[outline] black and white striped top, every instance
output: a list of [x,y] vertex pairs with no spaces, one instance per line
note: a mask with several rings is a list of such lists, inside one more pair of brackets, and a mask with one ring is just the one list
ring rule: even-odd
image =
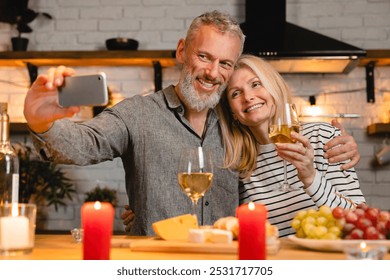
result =
[[358,204],[366,202],[360,189],[356,172],[353,168],[343,171],[340,169],[341,163],[335,164],[330,164],[323,156],[324,153],[323,146],[330,140],[341,133],[338,129],[326,123],[304,123],[302,126],[302,134],[309,139],[314,150],[314,163],[316,170],[315,178],[311,186],[303,190],[303,184],[298,178],[296,168],[291,164],[287,162],[287,174],[288,182],[292,185],[301,188],[297,191],[283,192],[276,190],[283,181],[283,161],[276,153],[274,144],[262,145],[259,146],[259,153],[257,157],[257,165],[250,178],[246,179],[241,178],[240,183],[240,203],[247,203],[251,201],[263,204],[267,207],[268,213],[268,219],[270,223],[278,227],[280,237],[295,234],[295,230],[291,228],[291,222],[299,210],[308,209],[317,209],[323,205],[327,205],[332,208],[339,206],[345,208],[349,208],[353,207],[353,203]]

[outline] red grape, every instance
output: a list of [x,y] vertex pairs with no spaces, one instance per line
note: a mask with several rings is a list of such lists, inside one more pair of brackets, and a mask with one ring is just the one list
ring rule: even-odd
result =
[[358,204],[356,207],[357,209],[361,209],[366,210],[368,207],[368,205],[364,203],[360,203],[362,204]]
[[378,222],[380,210],[377,208],[368,208],[365,212],[365,216],[369,219],[370,219],[374,226],[375,224],[376,226],[377,220]]
[[343,218],[345,215],[345,211],[344,209],[340,207],[337,207],[333,209],[332,212],[333,217],[337,219]]
[[357,228],[353,229],[351,233],[350,232],[351,239],[363,239],[364,232],[360,229]]
[[360,217],[356,223],[355,222],[356,227],[364,231],[367,228],[371,226],[372,226],[372,224],[371,220],[368,220],[370,219],[364,217]]
[[348,234],[351,233],[352,230],[355,229],[355,225],[351,223],[346,223],[343,228],[343,230],[344,234]]
[[375,240],[377,240],[379,237],[379,233],[375,227],[373,226],[369,226],[371,227],[366,228],[364,232],[364,239]]
[[346,222],[349,223],[353,223],[353,224],[358,220],[358,216],[351,210],[347,212],[345,216]]
[[379,216],[379,221],[382,221],[387,222],[389,219],[390,221],[390,212],[386,211],[380,211]]

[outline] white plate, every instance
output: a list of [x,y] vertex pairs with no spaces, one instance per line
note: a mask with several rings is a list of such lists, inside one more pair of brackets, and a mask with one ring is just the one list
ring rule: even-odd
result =
[[343,251],[346,247],[357,246],[363,241],[369,246],[378,245],[383,245],[387,246],[388,250],[390,250],[390,240],[323,240],[309,239],[299,238],[294,235],[287,236],[293,242],[303,247],[314,250],[323,251]]

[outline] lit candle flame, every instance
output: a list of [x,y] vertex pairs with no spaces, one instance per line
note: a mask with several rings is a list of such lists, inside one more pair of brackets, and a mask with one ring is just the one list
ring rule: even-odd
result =
[[100,210],[101,209],[101,205],[100,201],[96,201],[94,205],[94,209],[96,210]]
[[360,247],[362,250],[366,249],[367,246],[366,241],[365,243],[364,241],[360,243]]
[[255,204],[252,202],[251,201],[248,205],[248,209],[252,211],[255,209]]

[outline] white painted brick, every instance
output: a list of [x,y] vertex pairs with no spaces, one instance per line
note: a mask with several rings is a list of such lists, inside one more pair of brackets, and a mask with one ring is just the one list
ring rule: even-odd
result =
[[122,17],[123,13],[123,9],[120,7],[104,7],[99,6],[99,7],[84,8],[80,10],[80,18],[83,19],[96,19],[94,18],[101,19],[117,19]]
[[181,20],[173,20],[162,18],[163,19],[157,18],[155,19],[143,19],[141,20],[143,29],[148,30],[165,30],[170,29],[175,30],[179,30],[183,29],[185,23]]
[[348,29],[343,29],[342,34],[342,39],[346,40],[359,39],[367,39],[365,40],[372,39],[385,39],[389,37],[385,28],[363,28],[355,29],[357,28],[351,29],[352,28]]
[[388,13],[384,14],[386,15],[368,15],[364,17],[364,25],[366,26],[370,26],[381,27],[390,26],[390,18]]
[[375,181],[375,172],[370,170],[366,170],[356,169],[356,170],[358,177],[360,183],[362,184],[363,182],[366,183],[374,183]]
[[183,5],[183,1],[181,0],[142,0],[142,3],[146,6],[178,6]]
[[389,193],[390,195],[390,165],[387,165],[382,167],[376,171],[376,178],[377,182],[385,183],[389,183],[387,185]]
[[341,17],[322,17],[320,18],[318,23],[320,28],[338,27],[342,28],[349,27],[354,27],[354,28],[358,27],[363,26],[363,19],[358,16],[345,16]]
[[54,20],[63,19],[78,19],[80,16],[80,9],[72,7],[66,8],[68,7],[63,7],[60,9],[56,10],[56,14],[54,16]]
[[99,6],[100,4],[100,0],[90,0],[86,1],[74,0],[58,0],[59,6],[73,6],[84,7],[88,7]]
[[56,29],[59,31],[84,31],[97,30],[98,22],[99,21],[95,20],[91,19],[92,20],[86,19],[82,20],[78,19],[80,20],[58,20],[56,23]]
[[139,20],[135,19],[123,19],[119,20],[100,20],[99,23],[99,30],[106,31],[124,31],[135,30],[139,30],[141,26],[141,22]]
[[132,6],[124,8],[124,17],[127,18],[161,18],[165,16],[166,16],[165,11],[166,10],[160,7],[161,6],[155,7],[147,7],[149,8],[141,7],[130,7]]

